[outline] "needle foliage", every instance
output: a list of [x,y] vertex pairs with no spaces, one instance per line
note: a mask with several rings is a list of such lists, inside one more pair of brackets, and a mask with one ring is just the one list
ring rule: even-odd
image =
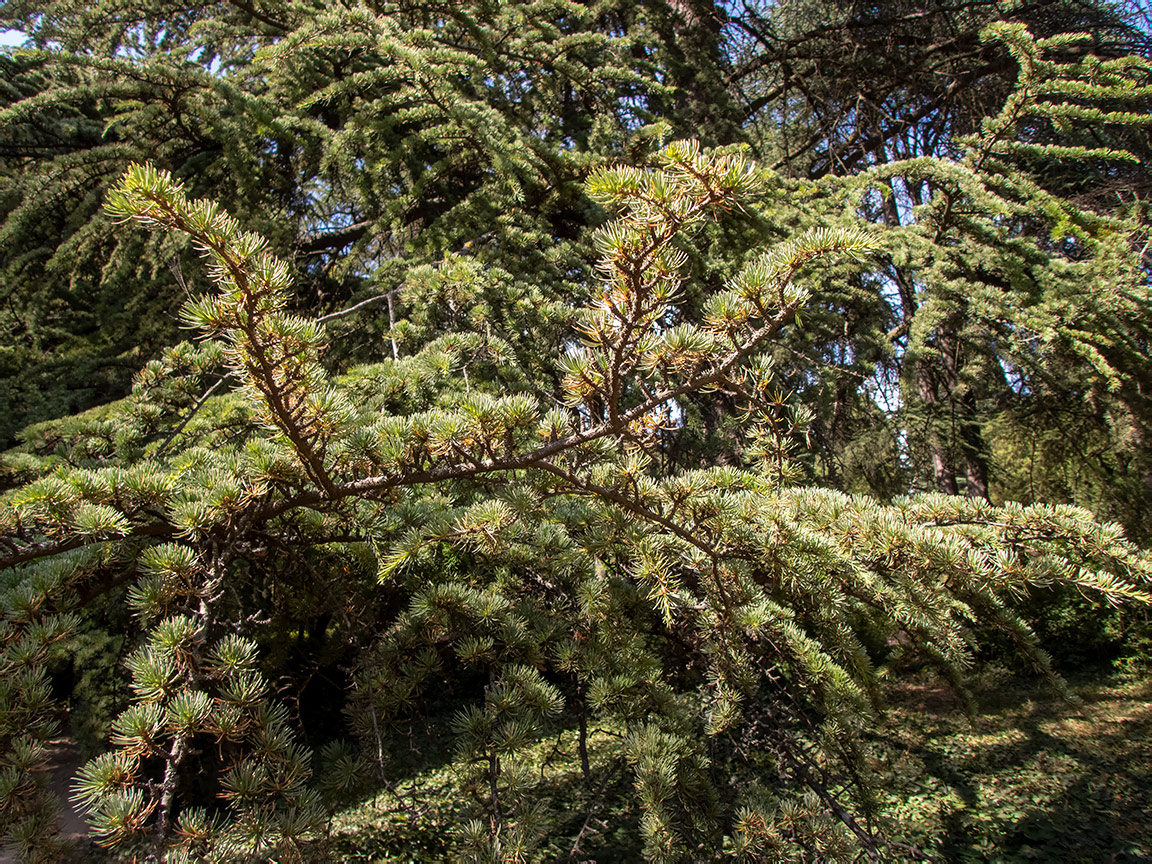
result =
[[[866,229],[812,229],[754,255],[709,298],[700,321],[674,320],[691,242],[708,220],[740,212],[767,180],[739,150],[707,152],[691,141],[666,146],[652,167],[599,169],[587,181],[589,195],[618,215],[596,233],[598,285],[562,355],[563,401],[553,405],[502,384],[511,351],[494,336],[482,337],[492,372],[460,390],[426,383],[481,346],[476,335],[444,337],[419,353],[336,376],[324,371],[324,325],[287,311],[288,273],[263,242],[210,202],[189,199],[172,176],[150,165],[130,168],[106,205],[115,218],[190,237],[216,288],[186,303],[182,315],[229,372],[231,421],[205,423],[173,446],[147,376],[119,413],[116,446],[81,465],[57,456],[38,465],[39,477],[8,496],[3,518],[9,616],[5,661],[29,670],[9,677],[14,705],[46,686],[43,652],[73,627],[81,595],[108,578],[124,581],[140,637],[128,659],[131,704],[111,722],[111,749],[84,766],[74,790],[101,841],[168,859],[253,857],[304,849],[323,832],[325,794],[388,772],[396,731],[415,721],[436,682],[453,681],[462,705],[440,734],[455,736],[461,793],[475,798],[475,817],[457,837],[457,854],[476,860],[530,859],[552,817],[533,802],[533,778],[518,769],[518,754],[569,717],[622,730],[646,857],[665,862],[727,851],[745,858],[880,855],[888,840],[871,828],[874,802],[855,747],[878,707],[877,672],[866,640],[899,638],[960,688],[973,655],[972,624],[988,619],[1007,629],[1040,669],[1048,662],[1010,601],[1030,586],[1069,585],[1112,603],[1144,603],[1152,560],[1086,513],[1066,507],[1004,505],[942,495],[889,503],[788,483],[786,445],[804,418],[779,412],[770,348],[810,298],[804,272],[826,257],[865,266],[881,245]],[[274,640],[262,619],[313,615],[329,609],[322,639],[356,643],[346,714],[361,755],[319,760],[304,746],[261,668],[262,639]],[[748,446],[744,465],[663,472],[659,453],[684,393],[722,392],[737,405]],[[34,727],[11,732],[11,802],[37,766],[21,756],[47,733]],[[12,835],[33,816],[12,812]]]
[[[1139,533],[1145,514],[1106,491],[1094,496],[1006,494],[1020,474],[997,473],[989,442],[1011,438],[1024,408],[994,410],[994,397],[1047,408],[1081,402],[1084,440],[1105,440],[1118,490],[1144,483],[1148,305],[1143,207],[1135,197],[1101,198],[1101,177],[1136,176],[1150,84],[1148,61],[1053,26],[1039,36],[1010,15],[956,39],[1004,72],[980,119],[946,130],[947,146],[900,151],[905,125],[863,155],[825,128],[813,171],[798,172],[792,135],[829,115],[782,112],[740,119],[741,78],[734,26],[797,49],[792,9],[725,11],[706,5],[545,3],[312,7],[298,2],[175,9],[106,4],[3,8],[31,34],[32,48],[0,58],[14,70],[7,87],[3,275],[13,321],[28,323],[21,363],[109,357],[136,342],[138,367],[128,396],[23,430],[21,447],[4,454],[0,535],[0,830],[24,860],[51,861],[58,853],[47,747],[71,705],[101,705],[82,720],[93,751],[70,788],[97,841],[117,854],[155,862],[325,859],[334,814],[373,794],[393,795],[433,832],[402,854],[485,862],[643,855],[648,861],[854,861],[916,857],[870,774],[866,742],[884,709],[884,679],[915,662],[935,672],[974,710],[966,679],[987,640],[1064,686],[1020,602],[1045,591],[1132,614],[1151,602],[1152,560],[1110,515]],[[571,814],[541,752],[567,735],[574,743]],[[103,675],[68,675],[70,653],[95,644],[123,646]],[[83,348],[76,319],[94,296],[118,309]],[[440,813],[419,790],[426,777],[451,786],[454,810]],[[1047,488],[1079,455],[1041,453]],[[142,321],[154,319],[157,344],[144,351]],[[788,151],[772,168],[754,157]],[[666,140],[696,123],[700,136]]]

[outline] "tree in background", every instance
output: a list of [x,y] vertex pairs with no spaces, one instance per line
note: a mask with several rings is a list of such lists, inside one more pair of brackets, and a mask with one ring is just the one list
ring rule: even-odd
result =
[[[815,431],[823,446],[822,475],[833,484],[883,493],[908,486],[983,497],[1080,501],[1146,535],[1147,514],[1131,503],[1146,496],[1145,399],[1137,393],[1145,376],[1142,294],[1103,286],[1090,275],[1062,274],[1063,288],[1044,287],[1040,276],[1053,258],[1084,264],[1108,218],[1138,216],[1147,190],[1146,79],[1137,71],[1150,46],[1139,16],[1118,6],[1050,3],[868,4],[833,10],[815,4],[789,3],[745,8],[732,22],[738,48],[732,76],[761,157],[796,177],[872,179],[867,218],[903,233],[923,234],[928,241],[913,255],[903,240],[884,268],[846,291],[825,290],[828,319],[814,318],[815,338],[794,348],[812,359],[797,376],[817,411]],[[928,166],[960,158],[982,171],[996,200],[966,197]],[[1043,57],[1009,38],[983,39],[982,28],[1000,18],[1025,26],[1036,36],[1054,38]],[[1009,191],[1000,179],[1022,175],[1039,188]],[[874,406],[878,390],[889,407],[882,417]],[[1060,45],[1057,36],[1079,32],[1086,36]],[[909,473],[892,477],[891,462],[900,461]],[[1103,71],[1129,64],[1119,80]],[[1086,286],[1073,300],[1067,283]]]
[[[369,300],[352,322],[373,335],[341,341],[341,361],[369,357],[388,321],[391,343],[417,345],[450,315],[472,315],[510,339],[526,330],[549,333],[548,351],[522,345],[522,356],[554,357],[573,308],[584,300],[567,277],[589,259],[579,240],[600,216],[579,190],[582,171],[619,157],[629,132],[657,120],[709,143],[749,142],[760,160],[791,176],[835,183],[889,166],[868,218],[903,229],[917,206],[941,194],[917,159],[954,159],[1013,90],[1020,65],[1002,40],[981,40],[982,27],[1000,18],[1024,24],[1038,37],[1086,31],[1061,59],[1112,59],[1148,50],[1137,12],[1109,4],[1017,3],[858,4],[828,9],[818,3],[468,6],[363,6],[318,14],[308,5],[196,7],[8,3],[3,23],[26,30],[43,52],[11,56],[5,123],[5,296],[11,347],[6,355],[9,440],[30,421],[65,414],[125,393],[132,373],[178,336],[172,310],[189,291],[205,288],[187,254],[169,241],[118,237],[98,211],[103,193],[130,161],[150,158],[176,173],[197,194],[225,201],[294,268],[297,308],[323,315]],[[986,262],[926,278],[935,264],[922,256],[824,289],[803,344],[792,345],[790,383],[816,411],[811,432],[823,447],[815,477],[837,487],[890,495],[912,488],[1083,503],[1143,535],[1142,516],[1125,503],[1144,485],[1142,366],[1134,350],[1108,361],[1124,374],[1057,386],[1065,372],[1040,376],[1002,367],[1000,343],[987,343],[987,322],[1018,301],[999,298],[972,322],[959,299],[1013,280]],[[1139,204],[1146,181],[1140,163],[1100,157],[1106,150],[1145,155],[1140,91],[1110,103],[1118,123],[1084,115],[1055,124],[1033,112],[1023,133],[1038,143],[1077,147],[1097,156],[1033,155],[1022,168],[1070,205],[1116,216]],[[423,289],[399,296],[410,271],[448,255],[509,273],[507,284],[483,298],[444,298],[425,306]],[[955,207],[932,232],[963,231]],[[536,377],[557,394],[557,369],[540,368]],[[1011,289],[1033,305],[1037,290],[1016,280]],[[1016,451],[1023,429],[1028,432],[1028,458]],[[495,296],[530,283],[511,301]],[[734,238],[733,260],[751,237]],[[788,236],[786,224],[758,228]],[[1118,400],[1115,381],[1132,381]]]
[[56,416],[122,395],[133,371],[178,337],[173,310],[189,292],[205,288],[185,248],[168,240],[121,236],[99,210],[105,192],[131,161],[149,159],[177,173],[195,193],[226,200],[240,219],[267,238],[296,273],[294,305],[320,314],[387,294],[357,319],[376,325],[343,350],[374,356],[384,324],[407,318],[416,328],[415,345],[446,315],[469,315],[462,303],[423,305],[422,297],[394,297],[410,270],[453,253],[507,270],[510,279],[529,276],[533,287],[515,311],[497,303],[485,325],[500,328],[504,317],[534,313],[535,340],[555,339],[574,298],[556,295],[588,258],[577,245],[593,208],[581,192],[580,177],[600,154],[615,153],[625,129],[635,126],[647,89],[657,87],[643,38],[616,31],[624,25],[614,9],[561,3],[336,8],[320,14],[308,3],[256,10],[224,3],[214,7],[4,4],[4,23],[27,30],[37,49],[6,57],[4,131],[4,288],[11,341],[6,439],[32,420]]

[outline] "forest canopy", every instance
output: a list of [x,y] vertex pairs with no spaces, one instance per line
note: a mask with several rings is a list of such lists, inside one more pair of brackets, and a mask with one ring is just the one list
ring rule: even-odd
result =
[[[109,852],[153,861],[326,860],[334,813],[448,767],[457,810],[441,814],[415,791],[406,811],[431,833],[395,840],[406,860],[852,861],[925,858],[878,798],[865,745],[884,710],[886,681],[930,669],[973,711],[969,675],[993,649],[1065,689],[1044,621],[1071,615],[1113,658],[1148,638],[1152,480],[1147,209],[1152,37],[1140,9],[1109,2],[569,2],[302,3],[2,2],[0,24],[27,37],[0,55],[0,438],[0,830],[24,861],[56,861],[62,853],[47,743],[64,727],[87,759],[68,792]],[[568,732],[574,741],[567,806],[540,748]]]

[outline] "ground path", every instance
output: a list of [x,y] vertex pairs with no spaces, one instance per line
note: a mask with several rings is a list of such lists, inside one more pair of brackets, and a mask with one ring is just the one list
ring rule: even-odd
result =
[[[79,845],[87,840],[89,830],[85,821],[77,811],[70,800],[72,780],[84,762],[71,739],[66,737],[61,737],[48,742],[51,773],[49,787],[59,800],[58,816],[61,833],[61,838],[75,845]],[[10,853],[0,851],[0,864],[15,864],[15,857]]]

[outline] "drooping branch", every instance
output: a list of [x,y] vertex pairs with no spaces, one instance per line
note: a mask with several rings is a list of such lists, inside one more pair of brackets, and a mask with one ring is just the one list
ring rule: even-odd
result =
[[109,195],[108,209],[119,217],[188,234],[213,266],[211,274],[221,289],[221,294],[185,308],[187,318],[212,333],[222,333],[230,340],[235,361],[255,389],[261,394],[275,424],[294,446],[311,478],[330,495],[334,488],[322,455],[322,436],[317,427],[322,426],[322,409],[309,410],[308,369],[319,350],[319,340],[306,322],[293,319],[282,312],[288,280],[287,268],[267,251],[264,239],[240,231],[235,222],[210,202],[190,202],[169,174],[148,165],[130,167],[120,186]]

